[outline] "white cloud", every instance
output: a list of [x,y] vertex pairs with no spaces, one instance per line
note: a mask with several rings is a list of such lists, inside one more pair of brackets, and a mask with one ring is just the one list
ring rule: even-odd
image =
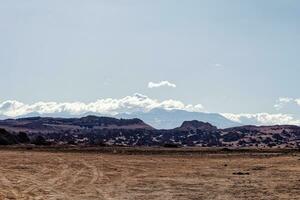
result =
[[288,104],[293,103],[294,103],[298,100],[292,98],[286,97],[280,97],[277,101],[275,105],[273,106],[278,110],[280,110],[281,109]]
[[217,63],[214,65],[217,67],[224,67],[224,65]]
[[168,81],[162,81],[157,83],[151,82],[148,83],[148,88],[156,88],[166,86],[164,87],[169,87],[176,88],[176,84],[172,83],[171,83]]
[[287,114],[281,114],[283,113],[275,114],[263,113],[249,114],[245,113],[241,114],[223,113],[222,114],[223,116],[233,121],[243,124],[247,124],[264,125],[283,125],[281,124],[287,125],[291,124],[296,125],[300,125],[300,120],[293,117],[293,115]]
[[203,106],[200,104],[195,105],[187,104],[177,100],[168,100],[160,101],[156,99],[153,99],[141,94],[135,94],[132,96],[127,96],[123,98],[117,99],[108,98],[104,99],[100,99],[94,102],[89,103],[75,102],[67,102],[63,103],[51,102],[39,102],[32,104],[26,104],[16,101],[7,101],[0,103],[0,115],[5,115],[11,117],[15,117],[26,114],[34,112],[41,114],[46,114],[65,113],[74,115],[78,115],[83,114],[89,112],[93,112],[101,114],[105,114],[114,115],[120,113],[129,113],[139,111],[143,111],[145,112],[155,108],[160,108],[168,110],[178,109],[182,110],[193,111],[198,112],[203,110]]

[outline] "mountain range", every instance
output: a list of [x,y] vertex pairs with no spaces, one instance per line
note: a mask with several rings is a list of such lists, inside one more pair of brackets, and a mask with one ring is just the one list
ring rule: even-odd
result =
[[138,112],[127,114],[125,113],[116,115],[116,117],[129,119],[132,118],[139,118],[154,127],[158,129],[171,129],[180,126],[183,121],[198,120],[198,121],[207,122],[219,128],[227,128],[237,126],[241,126],[242,124],[232,121],[219,114],[215,113],[193,112],[186,111],[182,110],[173,110],[157,109],[153,109],[148,112]]
[[[180,126],[183,121],[196,120],[200,121],[207,122],[219,128],[227,128],[237,126],[241,126],[241,123],[234,122],[217,113],[193,112],[182,110],[168,110],[156,108],[151,110],[147,112],[142,112],[142,111],[130,113],[122,113],[115,115],[105,115],[98,113],[90,112],[78,115],[73,115],[67,112],[58,112],[46,114],[42,114],[35,112],[29,113],[25,115],[20,116],[16,117],[19,118],[38,117],[36,116],[45,117],[49,117],[58,118],[56,117],[68,118],[83,117],[91,115],[96,116],[102,116],[119,118],[130,119],[134,118],[138,118],[142,120],[146,123],[158,129],[171,129]],[[0,114],[0,119],[5,119],[10,118]]]

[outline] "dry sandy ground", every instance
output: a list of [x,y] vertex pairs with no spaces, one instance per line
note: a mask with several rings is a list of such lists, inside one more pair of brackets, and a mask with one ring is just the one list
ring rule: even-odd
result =
[[[117,154],[44,152],[0,150],[0,199],[67,199],[74,200],[97,199],[160,199],[164,200],[173,199],[218,199],[222,200],[247,199],[300,199],[300,155],[267,156],[233,155],[147,155],[125,155]],[[243,175],[233,174],[241,171]]]

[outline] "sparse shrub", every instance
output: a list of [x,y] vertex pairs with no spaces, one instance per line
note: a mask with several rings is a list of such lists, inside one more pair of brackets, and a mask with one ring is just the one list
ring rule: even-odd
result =
[[0,129],[0,145],[10,145],[17,144],[18,142],[18,141],[15,135],[12,134],[8,132],[4,129]]
[[30,140],[25,132],[19,132],[18,136],[17,137],[19,142],[22,143],[30,143]]
[[225,142],[233,142],[238,140],[242,138],[242,135],[238,133],[234,132],[230,132],[226,134],[223,136],[224,143]]
[[33,142],[33,144],[40,146],[45,145],[49,145],[50,143],[46,141],[44,137],[39,135],[40,136],[37,136]]
[[163,147],[168,148],[177,148],[181,147],[177,144],[167,143],[163,145]]
[[70,140],[66,143],[69,145],[75,145],[76,144],[74,140]]

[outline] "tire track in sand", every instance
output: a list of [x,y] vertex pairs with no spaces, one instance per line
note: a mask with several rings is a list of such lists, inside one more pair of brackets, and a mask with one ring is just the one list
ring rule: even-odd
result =
[[19,192],[13,187],[13,184],[6,178],[4,174],[0,174],[0,181],[4,186],[8,188],[8,192],[12,193],[10,194],[8,194],[8,199],[18,199],[19,195],[18,196]]

